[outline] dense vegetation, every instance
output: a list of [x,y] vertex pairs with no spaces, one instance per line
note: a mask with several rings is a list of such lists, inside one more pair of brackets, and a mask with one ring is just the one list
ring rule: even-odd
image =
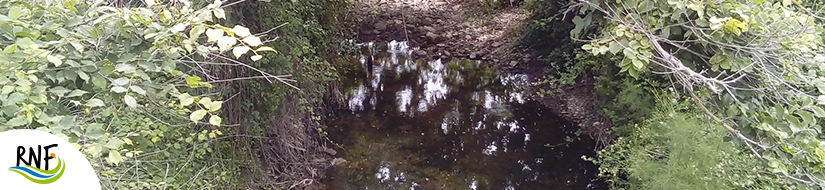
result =
[[[296,126],[297,134],[306,136],[308,142],[318,142],[320,137],[312,108],[318,106],[327,85],[335,76],[335,67],[319,57],[330,50],[330,32],[337,31],[336,25],[322,25],[341,11],[334,7],[344,1],[248,2],[234,6],[256,7],[245,11],[254,15],[241,25],[232,24],[228,17],[243,17],[243,12],[234,13],[219,1],[91,1],[74,0],[52,1],[1,0],[0,5],[0,30],[3,50],[0,54],[0,76],[2,111],[0,115],[0,131],[15,129],[33,129],[46,131],[64,138],[81,150],[99,173],[102,186],[107,189],[228,189],[284,187],[309,183],[315,177],[303,170],[286,167],[296,162],[310,163],[303,160],[291,160],[287,154],[279,161],[264,157],[271,146],[288,146],[268,143],[270,136],[281,135],[279,131],[267,131],[268,126],[289,124]],[[310,154],[297,153],[300,159],[313,159]],[[251,104],[260,101],[272,102],[265,105]],[[314,145],[289,145],[300,148]]]
[[[615,130],[622,138],[600,152],[598,158],[588,158],[601,165],[602,175],[615,189],[818,189],[825,186],[825,145],[822,140],[823,96],[823,31],[820,26],[822,13],[815,1],[773,1],[769,0],[747,1],[725,0],[689,1],[621,0],[617,1],[589,0],[566,3],[545,2],[532,23],[527,25],[528,32],[522,38],[524,43],[544,38],[557,46],[521,43],[525,46],[540,49],[549,59],[547,83],[562,85],[574,83],[574,78],[591,76],[596,79],[604,110],[618,125]],[[559,30],[569,29],[569,40],[560,37]],[[555,33],[551,40],[541,34],[546,32]]]

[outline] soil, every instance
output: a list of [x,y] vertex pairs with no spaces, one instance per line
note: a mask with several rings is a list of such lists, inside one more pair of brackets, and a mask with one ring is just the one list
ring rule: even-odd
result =
[[[442,59],[443,62],[455,58],[465,58],[473,60],[481,60],[508,71],[528,74],[533,82],[551,73],[545,73],[546,63],[538,60],[536,51],[530,50],[518,50],[513,48],[512,43],[517,40],[521,25],[530,17],[530,13],[518,6],[509,6],[491,11],[486,10],[481,1],[475,0],[414,0],[408,2],[377,0],[356,1],[354,8],[360,19],[355,29],[358,34],[355,41],[362,42],[376,41],[381,42],[393,40],[408,41],[412,47],[421,47],[413,53],[416,58]],[[611,133],[614,123],[601,112],[596,103],[599,97],[595,93],[592,76],[581,76],[574,85],[562,86],[563,92],[553,96],[531,97],[535,100],[550,108],[555,114],[584,128],[582,132],[597,142],[597,149],[609,144],[617,137]],[[533,86],[526,94],[533,94],[540,89],[550,89],[549,85]]]
[[487,12],[481,1],[465,0],[418,0],[406,2],[366,0],[355,3],[354,7],[361,20],[356,29],[358,33],[356,40],[360,42],[397,40],[409,42],[411,47],[421,47],[413,53],[416,58],[427,58],[447,60],[455,58],[467,58],[473,60],[482,60],[499,64],[509,68],[534,60],[534,56],[527,52],[514,53],[509,46],[515,39],[515,34],[520,24],[529,17],[529,13],[517,6],[510,6]]

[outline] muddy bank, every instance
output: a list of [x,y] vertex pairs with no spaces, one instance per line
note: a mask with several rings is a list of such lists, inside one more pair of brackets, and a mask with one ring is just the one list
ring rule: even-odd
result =
[[513,53],[508,46],[514,41],[513,34],[519,26],[530,14],[516,6],[512,6],[490,12],[486,11],[483,5],[478,1],[454,0],[422,0],[405,2],[397,1],[392,2],[362,1],[357,2],[353,5],[361,19],[356,25],[357,39],[358,42],[399,40],[409,42],[411,47],[421,47],[412,54],[417,58],[425,57],[435,59],[440,58],[446,61],[456,58],[467,58],[471,60],[482,60],[511,67],[534,60],[534,56],[529,53]]

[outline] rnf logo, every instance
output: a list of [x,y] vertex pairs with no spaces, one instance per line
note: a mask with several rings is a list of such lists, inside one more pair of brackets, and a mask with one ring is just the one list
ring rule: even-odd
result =
[[[40,184],[50,184],[60,179],[65,171],[67,164],[54,153],[49,151],[50,148],[58,147],[58,144],[51,144],[44,146],[37,145],[36,150],[33,146],[28,148],[28,156],[26,155],[27,151],[26,147],[22,146],[17,146],[17,157],[16,166],[10,167],[9,171],[16,172],[32,182]],[[50,160],[57,160],[57,164],[50,168]]]

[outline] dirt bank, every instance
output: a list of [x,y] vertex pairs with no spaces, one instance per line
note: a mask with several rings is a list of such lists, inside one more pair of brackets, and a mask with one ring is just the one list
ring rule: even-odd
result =
[[514,5],[509,7],[493,11],[487,11],[481,2],[469,0],[421,0],[405,2],[383,2],[371,0],[355,2],[354,8],[361,18],[355,30],[358,32],[357,41],[378,41],[401,40],[409,41],[411,46],[422,48],[414,52],[414,56],[419,57],[450,59],[455,58],[467,58],[473,60],[483,60],[496,63],[505,63],[511,67],[532,60],[533,56],[528,53],[514,53],[509,51],[508,45],[514,41],[513,33],[530,14]]

